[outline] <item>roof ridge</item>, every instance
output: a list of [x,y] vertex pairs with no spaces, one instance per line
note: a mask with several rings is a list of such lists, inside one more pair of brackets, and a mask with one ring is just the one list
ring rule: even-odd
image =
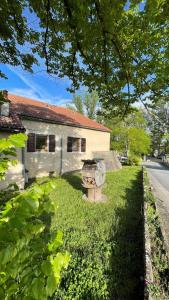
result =
[[[26,115],[31,117],[35,116],[40,119],[40,113],[38,112],[38,108],[41,109],[46,109],[50,110],[51,114],[51,121],[53,117],[63,122],[63,117],[65,117],[65,126],[67,121],[69,124],[70,122],[76,124],[76,127],[78,124],[84,127],[87,127],[93,129],[110,132],[111,130],[102,124],[97,122],[96,120],[91,119],[88,117],[84,115],[79,112],[74,111],[68,108],[63,107],[52,104],[34,99],[17,95],[10,93],[9,92],[8,97],[11,102],[18,107],[15,108],[17,114],[17,110],[20,115]],[[49,111],[46,111],[46,120],[50,121],[50,115]],[[33,113],[33,106],[35,107],[35,111]],[[30,109],[32,105],[32,111],[28,110]],[[58,118],[59,114],[63,116]],[[26,106],[23,108],[22,104]],[[52,113],[56,115],[56,116],[52,115]],[[45,115],[44,118],[45,120]]]
[[46,104],[52,106],[59,107],[59,106],[51,104],[48,102],[38,100],[33,98],[29,98],[24,96],[22,96],[15,94],[9,92],[8,95],[9,100],[10,100],[10,96],[14,97],[18,97],[23,99],[23,98],[27,100],[40,103],[45,105]]

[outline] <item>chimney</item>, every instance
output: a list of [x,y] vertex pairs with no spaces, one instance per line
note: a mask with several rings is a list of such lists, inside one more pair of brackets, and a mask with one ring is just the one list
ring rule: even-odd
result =
[[8,99],[8,91],[7,90],[3,90],[2,93],[5,99]]
[[6,101],[0,105],[0,115],[3,116],[7,116],[7,117],[9,116],[10,102],[8,99],[8,92],[7,90],[3,90],[2,93]]

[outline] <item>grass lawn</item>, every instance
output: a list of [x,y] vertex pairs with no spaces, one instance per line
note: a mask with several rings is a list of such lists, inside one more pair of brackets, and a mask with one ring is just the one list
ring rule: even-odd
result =
[[104,191],[108,199],[106,203],[88,203],[82,199],[83,191],[79,174],[70,174],[60,178],[51,179],[57,182],[57,189],[50,195],[50,199],[55,200],[58,208],[52,219],[51,228],[52,231],[62,229],[64,236],[64,243],[63,248],[68,250],[72,256],[68,270],[63,272],[63,278],[57,293],[54,299],[71,299],[86,299],[137,300],[142,299],[143,284],[141,279],[143,275],[143,242],[142,216],[141,211],[143,198],[142,197],[142,176],[140,167],[125,167],[121,170],[109,173],[108,172]]

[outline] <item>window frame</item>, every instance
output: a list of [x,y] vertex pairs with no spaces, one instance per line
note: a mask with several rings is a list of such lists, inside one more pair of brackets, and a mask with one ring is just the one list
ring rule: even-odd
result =
[[[86,153],[86,138],[82,138],[78,137],[67,136],[67,153]],[[73,141],[73,139],[76,139],[78,144],[79,144],[78,146],[78,150],[76,151],[77,150],[73,150],[73,143],[70,141]],[[84,142],[85,140],[85,151],[82,151],[82,146],[83,148],[82,141]],[[70,144],[71,142],[71,146]]]
[[[38,134],[30,132],[28,133],[27,148],[27,152],[30,153],[55,153],[56,151],[56,136],[53,134],[44,134],[38,133]],[[37,142],[38,136],[42,136],[42,137],[46,138],[46,145],[44,145],[45,147],[41,149],[39,148],[37,148]],[[33,140],[29,140],[29,135],[30,137]]]

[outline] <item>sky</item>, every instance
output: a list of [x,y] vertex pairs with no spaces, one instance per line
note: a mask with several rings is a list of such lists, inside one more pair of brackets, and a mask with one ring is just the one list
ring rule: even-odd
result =
[[34,73],[30,73],[21,69],[21,67],[12,67],[14,66],[0,64],[0,69],[9,79],[2,79],[1,77],[0,84],[0,90],[8,90],[8,92],[18,95],[51,103],[52,104],[60,106],[64,106],[68,103],[70,103],[73,95],[66,90],[70,85],[70,81],[65,78],[55,78],[49,75],[41,69],[34,69]]

